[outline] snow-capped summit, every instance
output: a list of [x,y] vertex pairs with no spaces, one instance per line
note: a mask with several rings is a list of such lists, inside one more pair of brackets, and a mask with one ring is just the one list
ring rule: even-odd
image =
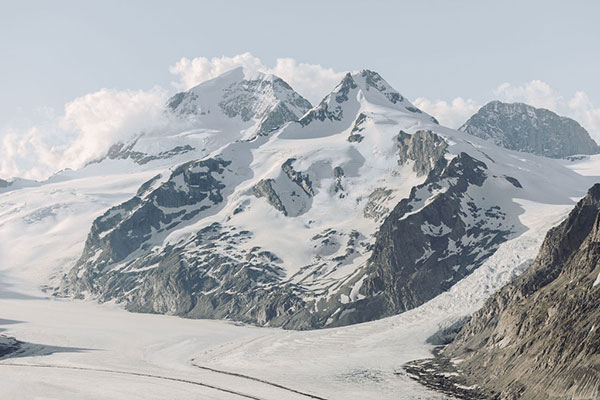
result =
[[185,92],[178,93],[167,102],[167,108],[171,113],[181,116],[193,117],[200,124],[206,126],[239,124],[241,129],[247,132],[245,136],[264,135],[287,122],[299,119],[302,115],[312,107],[310,103],[295,91],[284,81],[275,75],[258,72],[252,73],[245,71],[241,66],[210,80],[204,82]]
[[382,107],[417,114],[424,114],[429,120],[433,120],[431,116],[426,115],[412,104],[385,81],[378,73],[366,69],[355,73],[347,73],[339,84],[323,100],[300,120],[301,125],[306,126],[314,120],[337,122],[343,123],[354,119],[357,113],[365,104],[369,104],[373,107]]
[[158,134],[137,136],[128,143],[117,143],[109,151],[107,156],[111,159],[130,159],[139,164],[145,164],[156,161],[170,163],[200,158],[229,143],[239,140],[249,140],[259,136],[267,135],[288,122],[297,120],[313,106],[280,78],[274,75],[258,72],[250,73],[239,67],[200,84],[187,91],[178,93],[167,100],[165,112],[170,125]]

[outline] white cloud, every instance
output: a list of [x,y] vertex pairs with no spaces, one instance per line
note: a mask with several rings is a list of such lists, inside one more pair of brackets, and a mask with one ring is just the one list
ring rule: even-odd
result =
[[251,73],[265,69],[261,61],[247,52],[243,54],[230,57],[223,56],[210,59],[203,57],[197,57],[190,60],[186,57],[182,58],[174,65],[169,67],[169,71],[173,74],[179,76],[179,82],[174,82],[174,86],[181,90],[187,90],[196,85],[207,80],[214,78],[234,68],[242,66]]
[[568,105],[569,109],[576,120],[589,129],[591,134],[598,143],[600,143],[600,108],[595,108],[588,96],[585,92],[579,91],[569,100]]
[[442,100],[431,101],[425,98],[421,97],[413,101],[415,106],[433,116],[443,125],[452,128],[456,129],[462,125],[466,120],[478,111],[481,106],[471,99],[465,99],[461,97],[457,97],[449,102]]
[[0,152],[2,156],[0,163],[0,176],[7,177],[19,176],[34,179],[43,179],[60,169],[69,168],[75,169],[83,167],[87,163],[104,155],[111,145],[119,141],[124,141],[144,131],[150,131],[164,125],[166,121],[162,113],[166,95],[164,90],[157,88],[149,91],[121,91],[106,89],[77,98],[65,105],[64,113],[59,116],[47,115],[44,121],[26,129],[8,129],[0,134]]
[[506,82],[498,86],[494,92],[497,98],[506,102],[522,102],[540,108],[545,108],[555,112],[559,112],[560,105],[564,102],[563,98],[552,88],[545,82],[538,80],[533,80],[521,86],[516,86]]
[[180,77],[178,81],[174,82],[174,86],[181,90],[186,90],[236,67],[244,67],[249,73],[262,72],[277,75],[288,83],[296,90],[315,105],[340,82],[346,72],[337,72],[330,68],[325,68],[317,64],[299,63],[291,58],[278,58],[274,66],[270,67],[264,65],[260,59],[249,53],[245,53],[231,57],[222,56],[209,59],[204,57],[197,57],[192,59],[182,58],[174,65],[169,68],[169,72]]

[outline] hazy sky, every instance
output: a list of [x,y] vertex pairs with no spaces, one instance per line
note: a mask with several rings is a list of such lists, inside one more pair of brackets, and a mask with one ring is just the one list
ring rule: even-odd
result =
[[[297,77],[298,90],[313,101],[329,91],[328,85],[343,71],[369,68],[377,71],[400,92],[451,125],[456,125],[483,103],[496,98],[513,101],[529,101],[578,118],[596,137],[600,137],[600,53],[597,48],[600,38],[600,1],[414,1],[235,1],[111,1],[20,1],[2,1],[0,12],[0,129],[10,129],[14,139],[41,118],[65,118],[65,104],[102,89],[146,91],[157,90],[164,96],[176,92],[173,81],[185,86],[186,78],[208,76],[206,68],[213,68],[213,57],[226,57],[218,62],[229,66],[228,58],[247,53],[246,58],[286,77]],[[320,73],[323,80],[313,79],[313,87],[304,87],[299,74]],[[205,56],[200,72],[191,60]],[[302,63],[313,66],[299,71],[296,67]]]

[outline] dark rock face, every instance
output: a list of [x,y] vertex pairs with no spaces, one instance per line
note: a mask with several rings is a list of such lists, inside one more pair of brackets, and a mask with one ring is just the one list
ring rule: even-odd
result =
[[191,145],[178,146],[166,151],[160,152],[154,155],[150,155],[134,150],[137,140],[134,140],[128,144],[120,143],[111,146],[107,154],[107,158],[112,159],[130,159],[139,165],[143,165],[155,160],[164,159],[168,159],[178,155],[187,153],[195,150]]
[[564,222],[549,231],[534,263],[525,273],[506,286],[486,302],[483,308],[474,314],[471,320],[460,332],[454,342],[444,350],[444,355],[464,360],[459,365],[460,371],[469,381],[496,392],[499,399],[600,399],[600,286],[598,277],[600,273],[600,184],[596,184],[577,205]]
[[434,167],[437,161],[442,158],[445,153],[448,146],[444,140],[430,131],[416,131],[412,136],[401,130],[397,139],[399,150],[399,162],[401,165],[410,160],[414,161],[413,170],[420,176],[427,175]]
[[314,191],[312,187],[312,184],[308,175],[297,171],[292,167],[292,163],[296,160],[292,158],[287,160],[282,166],[282,170],[287,176],[290,180],[296,184],[309,196],[314,196]]
[[[351,306],[361,309],[353,317],[362,320],[374,319],[396,314],[417,307],[446,290],[477,268],[513,233],[514,226],[504,223],[506,216],[500,207],[493,206],[488,209],[480,209],[466,193],[471,186],[480,187],[487,178],[486,165],[463,152],[446,166],[445,158],[440,158],[424,184],[413,188],[410,197],[401,201],[384,221],[377,234],[372,254],[365,271],[366,276],[359,291],[365,297]],[[497,224],[489,225],[488,220],[497,220]]]
[[21,348],[21,342],[20,342],[13,338],[2,335],[0,338],[0,359],[13,353],[17,351]]
[[[330,121],[341,121],[343,117],[343,107],[340,105],[349,100],[348,94],[352,90],[357,88],[357,85],[350,73],[347,73],[343,79],[330,95],[325,98],[320,104],[305,115],[298,122],[303,126],[308,126],[311,122],[316,120],[321,121],[329,120]],[[331,97],[334,98],[336,104],[334,107]]]
[[460,130],[478,137],[492,141],[499,146],[514,150],[521,151],[554,158],[562,158],[578,154],[595,154],[600,153],[600,148],[585,129],[572,119],[560,116],[546,109],[538,109],[522,103],[511,104],[494,101],[485,105],[462,126]]
[[265,198],[268,203],[286,216],[296,216],[302,214],[310,205],[310,200],[315,195],[311,180],[307,174],[297,171],[293,168],[294,158],[286,160],[282,165],[281,169],[283,173],[277,180],[269,179],[259,181],[254,187],[253,191],[255,196],[261,198]]
[[264,197],[270,205],[287,216],[288,213],[279,196],[274,188],[274,179],[265,179],[267,180],[262,180],[257,183],[254,188],[254,192],[255,196],[260,198]]
[[[385,95],[391,103],[395,104],[404,100],[403,96],[396,92],[388,89],[387,85],[384,82],[383,78],[376,72],[368,70],[361,71],[361,75],[365,80],[367,84],[367,91],[369,88],[373,88],[379,91]],[[421,113],[421,111],[413,107],[409,107],[417,111],[411,111]]]
[[221,182],[224,178],[229,161],[218,159],[207,159],[200,161],[188,162],[176,168],[167,181],[155,187],[160,177],[158,176],[147,182],[140,188],[136,196],[121,205],[111,208],[103,215],[95,220],[88,236],[82,256],[66,278],[72,285],[76,293],[87,290],[92,292],[102,289],[102,280],[107,278],[101,274],[105,268],[123,261],[136,251],[147,251],[154,236],[162,234],[176,226],[191,220],[203,212],[224,201],[222,191],[225,187]]
[[347,140],[350,142],[358,142],[360,143],[363,139],[364,138],[362,134],[360,134],[364,129],[363,125],[367,119],[367,115],[363,113],[360,113],[356,119],[350,134]]

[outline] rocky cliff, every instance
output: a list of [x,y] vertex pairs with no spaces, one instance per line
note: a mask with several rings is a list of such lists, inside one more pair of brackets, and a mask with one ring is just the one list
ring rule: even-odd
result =
[[484,106],[463,125],[460,130],[478,137],[489,140],[500,146],[510,149],[555,158],[562,158],[579,154],[595,154],[600,153],[600,148],[585,129],[573,119],[562,117],[548,110],[537,108],[521,103],[504,103],[497,101],[492,101]]
[[596,184],[577,205],[565,221],[548,233],[535,261],[530,269],[487,301],[482,309],[477,312],[442,354],[453,359],[468,382],[493,391],[498,399],[600,399],[600,184]]

